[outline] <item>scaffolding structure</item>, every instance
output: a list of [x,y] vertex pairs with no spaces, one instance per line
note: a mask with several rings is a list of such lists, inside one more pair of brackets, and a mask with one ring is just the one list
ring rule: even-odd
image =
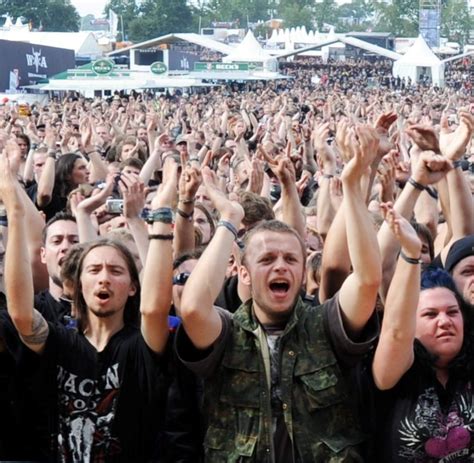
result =
[[439,47],[440,43],[441,15],[442,0],[419,0],[419,32],[424,38],[430,47]]

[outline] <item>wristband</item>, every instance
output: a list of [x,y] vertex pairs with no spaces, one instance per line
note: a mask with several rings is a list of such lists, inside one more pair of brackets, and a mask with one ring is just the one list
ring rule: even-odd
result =
[[409,177],[408,182],[409,183],[416,189],[420,190],[418,191],[423,191],[425,190],[425,186],[417,182],[411,177]]
[[238,232],[234,225],[228,221],[222,220],[221,220],[217,223],[217,227],[223,226],[224,227],[234,235],[234,239],[237,239],[238,235]]
[[163,207],[151,211],[147,219],[148,223],[152,223],[157,222],[168,224],[172,224],[173,220],[173,216],[172,209],[168,207]]
[[170,241],[174,239],[174,235],[172,234],[151,234],[147,236],[149,240],[161,240]]
[[178,202],[180,202],[185,205],[190,204],[194,204],[195,200],[194,198],[190,199],[184,198],[179,198]]
[[425,191],[434,199],[437,200],[439,196],[437,190],[433,188],[425,187]]
[[176,209],[176,213],[185,219],[186,219],[191,222],[194,214],[194,209],[192,212],[188,213],[184,212],[182,209],[178,208]]
[[456,160],[452,162],[452,165],[454,169],[455,169],[462,166],[462,160]]
[[48,156],[47,154],[48,157],[53,159],[56,160],[56,152],[48,152]]
[[324,174],[322,177],[326,179],[329,179],[334,178],[334,175],[330,174]]
[[421,257],[417,259],[416,258],[412,258],[405,255],[401,249],[400,252],[400,257],[408,263],[413,265],[422,264]]

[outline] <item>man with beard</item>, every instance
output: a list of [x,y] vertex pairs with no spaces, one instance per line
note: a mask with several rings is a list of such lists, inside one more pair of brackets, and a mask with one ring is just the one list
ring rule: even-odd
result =
[[[243,214],[242,206],[226,198],[218,188],[216,178],[208,168],[203,169],[203,177],[207,190],[221,218],[214,236],[189,278],[182,294],[181,311],[184,329],[179,328],[177,338],[177,353],[187,366],[205,378],[205,411],[208,425],[204,447],[206,462],[247,460],[268,463],[329,461],[354,462],[362,459],[358,445],[364,441],[350,398],[348,375],[350,367],[369,349],[377,331],[374,309],[381,276],[381,263],[374,229],[362,195],[361,181],[377,152],[378,138],[369,127],[359,126],[352,141],[356,155],[346,166],[341,177],[344,190],[343,204],[348,235],[348,245],[353,271],[336,295],[319,307],[309,307],[299,297],[304,277],[306,249],[297,232],[286,224],[274,220],[261,223],[247,234],[239,277],[250,288],[252,299],[244,304],[233,314],[214,308],[213,303],[222,285],[228,260]],[[277,161],[280,169],[289,169],[290,159],[283,157]]]
[[[162,188],[153,201],[153,225],[147,263],[144,270],[142,291],[133,257],[125,246],[113,240],[103,239],[89,243],[79,259],[73,298],[78,317],[78,330],[67,330],[59,324],[48,323],[33,306],[33,280],[26,244],[25,208],[19,193],[19,186],[9,168],[8,161],[3,154],[0,158],[0,194],[7,210],[10,239],[7,244],[5,278],[8,311],[22,342],[35,357],[39,372],[33,393],[48,411],[51,460],[81,462],[150,461],[159,427],[163,420],[158,420],[156,414],[163,409],[166,398],[164,357],[168,336],[168,314],[172,293],[172,211],[170,206],[176,193],[176,186],[172,179],[177,177],[177,167],[165,177]],[[59,265],[61,252],[58,248],[56,261]]]

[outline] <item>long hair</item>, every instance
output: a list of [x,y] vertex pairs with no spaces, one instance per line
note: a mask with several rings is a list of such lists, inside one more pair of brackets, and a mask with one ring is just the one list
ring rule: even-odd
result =
[[[463,344],[460,351],[451,363],[449,369],[454,372],[459,377],[471,377],[474,372],[473,344],[472,339],[472,308],[467,306],[457,289],[454,281],[450,274],[443,269],[436,268],[434,269],[428,269],[421,274],[421,291],[436,288],[445,288],[452,292],[455,297],[460,309],[463,320],[463,329],[464,333],[463,340]],[[429,353],[417,339],[415,345],[415,351],[418,357],[423,363],[427,363],[433,366],[436,361],[436,357]]]
[[62,155],[56,162],[55,167],[55,178],[54,193],[59,196],[65,198],[69,193],[69,192],[77,186],[73,184],[71,180],[71,176],[73,171],[76,160],[83,158],[79,155],[74,153],[71,153]]
[[124,323],[130,325],[139,327],[140,317],[140,287],[139,276],[135,262],[132,255],[126,247],[121,243],[112,239],[103,238],[89,243],[80,256],[76,272],[74,294],[73,299],[78,319],[78,328],[81,333],[87,327],[88,317],[88,308],[82,293],[81,276],[85,257],[94,249],[101,247],[111,247],[118,251],[125,261],[129,272],[132,284],[134,284],[137,290],[133,296],[129,296],[124,309]]

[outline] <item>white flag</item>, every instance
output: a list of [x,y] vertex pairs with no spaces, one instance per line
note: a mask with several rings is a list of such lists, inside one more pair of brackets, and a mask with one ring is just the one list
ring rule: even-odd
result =
[[116,35],[118,31],[118,15],[111,9],[109,9],[109,31],[112,36],[116,36]]

